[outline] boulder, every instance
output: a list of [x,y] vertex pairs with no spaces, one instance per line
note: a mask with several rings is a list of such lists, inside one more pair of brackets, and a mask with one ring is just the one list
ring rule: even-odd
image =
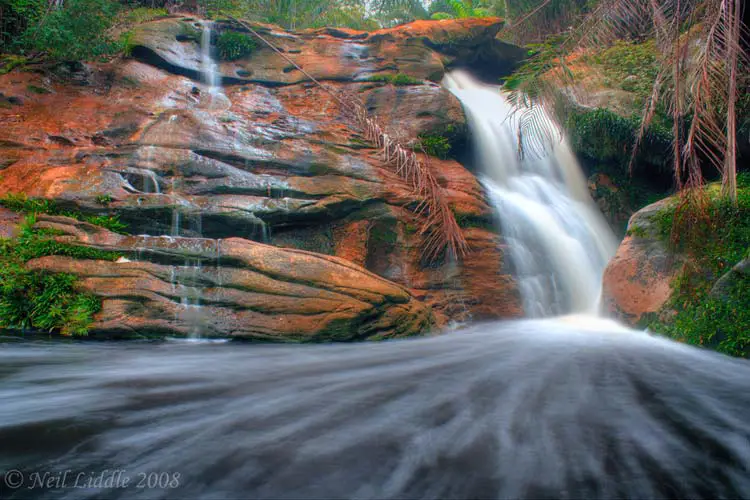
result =
[[605,311],[620,320],[631,325],[637,325],[646,314],[658,313],[672,296],[672,282],[682,270],[684,263],[684,258],[671,252],[668,246],[668,242],[660,232],[655,219],[659,212],[673,202],[670,197],[641,209],[630,218],[626,235],[615,255],[606,267],[603,278],[602,302]]

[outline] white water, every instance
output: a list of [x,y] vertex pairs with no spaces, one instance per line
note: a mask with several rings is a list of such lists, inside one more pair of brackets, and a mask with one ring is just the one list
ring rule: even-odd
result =
[[206,20],[203,24],[201,40],[201,70],[204,83],[207,85],[208,89],[207,99],[201,99],[201,106],[210,110],[225,110],[231,107],[231,103],[222,90],[221,83],[221,74],[218,66],[212,55],[212,22]]
[[212,94],[220,92],[221,79],[217,65],[213,59],[211,53],[212,23],[206,20],[203,25],[201,41],[201,64],[204,82],[208,85],[209,90]]
[[[293,499],[370,498],[747,498],[750,493],[750,366],[748,362],[623,329],[613,323],[590,317],[490,323],[432,338],[360,344],[309,345],[203,344],[201,349],[179,343],[37,342],[0,343],[0,494],[1,498],[215,499],[234,498]],[[77,474],[96,474],[121,469],[131,483],[83,489],[74,487]],[[67,484],[31,488],[35,471],[61,474],[70,469]],[[4,490],[2,470],[19,469],[26,479],[22,489]],[[137,489],[141,475],[169,476],[172,486]]]
[[[537,317],[573,313],[597,314],[603,270],[616,248],[614,236],[591,199],[580,167],[565,138],[558,140],[559,131],[551,117],[537,107],[534,112],[535,135],[520,138],[524,157],[519,154],[519,131],[521,116],[499,87],[482,84],[463,72],[457,71],[446,76],[444,84],[462,102],[471,129],[478,169],[489,196],[496,209],[514,268],[527,316]],[[537,146],[542,138],[552,138],[545,142],[545,152]]]

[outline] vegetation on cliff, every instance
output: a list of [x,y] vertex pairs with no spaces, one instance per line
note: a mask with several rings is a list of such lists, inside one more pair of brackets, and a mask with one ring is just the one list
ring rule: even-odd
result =
[[[77,211],[62,209],[52,200],[37,198],[29,198],[24,194],[8,193],[0,199],[0,206],[16,212],[28,214],[38,214],[60,215],[84,221],[104,228],[116,233],[124,234],[127,227],[120,219],[117,214],[95,215],[85,215]],[[104,194],[96,196],[96,202],[106,207],[111,201],[111,196]]]
[[93,321],[93,317],[101,308],[101,301],[93,295],[80,289],[77,276],[66,273],[54,273],[27,268],[26,264],[33,259],[54,255],[66,256],[78,259],[116,260],[119,256],[115,253],[59,242],[54,239],[55,230],[35,228],[36,216],[32,214],[27,216],[19,227],[17,236],[13,238],[0,238],[0,328],[57,332],[63,335],[85,335]]
[[[750,172],[738,175],[738,195],[736,204],[721,196],[721,188],[714,183],[702,191],[702,199],[694,202],[706,204],[701,211],[705,215],[695,220],[685,220],[678,209],[685,201],[678,198],[659,212],[656,218],[661,238],[670,242],[674,253],[684,257],[685,266],[672,285],[673,295],[660,314],[643,323],[652,330],[691,344],[707,346],[732,355],[750,356],[750,274],[735,270],[735,266],[750,258]],[[635,227],[630,230],[637,233],[639,228]]]

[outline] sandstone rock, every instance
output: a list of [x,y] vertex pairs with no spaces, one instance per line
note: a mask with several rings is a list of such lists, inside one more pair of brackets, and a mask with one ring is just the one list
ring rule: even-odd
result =
[[660,235],[654,219],[658,212],[671,203],[671,199],[667,198],[644,208],[635,213],[631,218],[628,225],[628,233],[605,270],[603,280],[603,305],[606,311],[615,317],[631,325],[636,325],[646,313],[658,313],[669,299],[672,293],[671,282],[682,270],[684,263],[683,258],[670,252],[667,241]]
[[40,216],[39,227],[53,228],[66,234],[58,237],[61,241],[81,243],[126,254],[129,259],[119,262],[75,260],[67,257],[45,257],[28,262],[28,268],[73,273],[82,278],[81,286],[103,299],[103,309],[96,317],[92,330],[93,335],[187,335],[194,333],[209,336],[225,336],[278,341],[331,341],[376,339],[415,335],[426,332],[433,323],[428,309],[417,301],[407,290],[343,259],[296,250],[278,248],[238,238],[219,240],[118,235],[89,224],[64,217]]
[[368,109],[376,112],[382,126],[386,127],[391,135],[407,141],[417,138],[420,134],[445,136],[454,144],[463,146],[467,139],[467,127],[464,112],[458,99],[450,92],[434,84],[399,87],[385,85],[367,92],[365,100]]
[[[520,48],[497,41],[495,37],[504,24],[501,18],[483,18],[436,21],[420,21],[371,33],[348,30],[309,30],[291,33],[271,25],[253,24],[254,28],[283,52],[292,55],[293,60],[318,80],[343,81],[362,80],[373,74],[402,72],[416,78],[440,81],[446,67],[460,63],[464,65],[475,64],[479,61],[491,61],[508,73],[510,68],[526,55]],[[156,65],[176,74],[199,80],[201,68],[200,46],[203,21],[171,18],[143,24],[135,28],[133,36],[133,55],[147,63]],[[253,82],[271,86],[294,84],[309,81],[307,77],[260,41],[252,54],[236,61],[225,61],[220,63],[220,72],[225,83]],[[214,28],[217,32],[228,29],[245,30],[229,23],[217,22]]]
[[[3,132],[0,154],[15,158],[0,174],[0,193],[13,192],[53,199],[61,206],[93,215],[117,214],[133,234],[178,235],[197,241],[199,236],[225,241],[238,237],[276,246],[345,258],[406,289],[433,310],[437,324],[472,318],[513,317],[522,314],[515,287],[504,262],[500,239],[481,185],[467,169],[454,160],[429,159],[429,164],[473,249],[461,265],[444,261],[424,263],[420,251],[419,222],[408,208],[417,202],[410,190],[360,135],[335,100],[321,88],[305,83],[282,85],[249,83],[225,85],[221,106],[212,106],[211,93],[197,80],[149,64],[150,58],[89,65],[90,83],[86,88],[52,81],[54,94],[29,95],[20,106],[0,109]],[[365,99],[394,135],[454,129],[465,133],[463,113],[453,95],[431,83],[401,87],[365,82],[328,80],[329,88]],[[434,52],[424,44],[432,25],[427,23],[362,36],[352,32],[285,34],[294,37],[313,37],[320,57],[336,54],[334,70],[357,67],[365,62],[340,56],[341,42],[364,43],[395,58],[403,44]],[[197,57],[195,39],[175,38],[180,23],[194,23],[180,18],[146,23],[167,57]],[[30,72],[0,76],[0,84],[8,94],[18,94],[42,77]],[[155,265],[182,266],[188,257],[184,248],[167,254],[149,251]],[[474,36],[494,36],[499,21],[477,21]],[[424,74],[434,70],[432,59],[413,58],[398,64],[412,65]],[[446,33],[474,23],[458,20],[455,28],[449,23],[438,24]],[[48,135],[68,138],[71,145],[47,141]],[[105,206],[99,201],[105,193],[113,200]]]

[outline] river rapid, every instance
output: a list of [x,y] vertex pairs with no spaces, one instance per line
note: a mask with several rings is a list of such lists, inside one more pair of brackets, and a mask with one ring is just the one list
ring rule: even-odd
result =
[[574,316],[561,318],[488,323],[434,337],[352,345],[262,345],[246,343],[136,343],[27,341],[7,337],[0,345],[0,440],[0,498],[422,498],[742,497],[750,495],[750,363],[623,328],[610,320]]

